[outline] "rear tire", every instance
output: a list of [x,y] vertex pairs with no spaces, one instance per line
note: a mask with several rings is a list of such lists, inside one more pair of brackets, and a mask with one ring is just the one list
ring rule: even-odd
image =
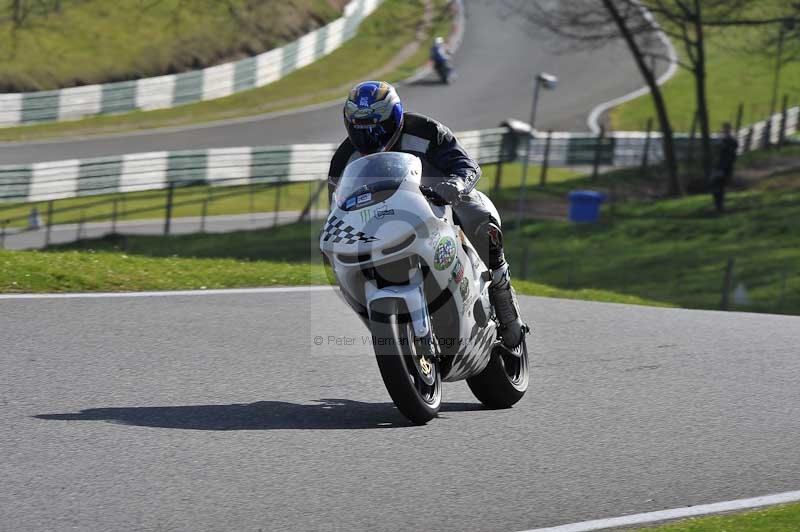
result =
[[[442,389],[441,375],[438,361],[427,356],[424,366],[420,362],[414,342],[413,328],[410,323],[400,323],[397,317],[405,312],[404,304],[396,300],[383,300],[373,303],[371,314],[381,318],[371,320],[371,331],[373,335],[374,349],[382,378],[391,398],[402,414],[415,424],[425,424],[436,416],[441,405]],[[423,367],[430,367],[429,372],[425,375]]]
[[521,343],[521,356],[517,357],[510,353],[503,347],[498,345],[493,350],[488,366],[478,375],[467,379],[468,386],[476,397],[487,407],[495,409],[502,409],[509,408],[515,404],[524,396],[529,384],[528,352],[525,337]]

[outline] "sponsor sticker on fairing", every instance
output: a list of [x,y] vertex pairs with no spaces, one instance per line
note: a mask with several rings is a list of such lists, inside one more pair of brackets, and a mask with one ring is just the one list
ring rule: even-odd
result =
[[356,197],[352,197],[347,200],[345,204],[345,209],[350,209],[356,205],[357,199]]
[[452,271],[452,277],[456,285],[460,284],[464,277],[464,273],[465,273],[463,265],[460,259],[456,259],[454,267]]
[[372,194],[370,193],[366,193],[359,195],[357,198],[357,204],[359,205],[363,204],[368,203],[372,200]]
[[434,266],[436,270],[441,271],[445,270],[450,267],[456,257],[456,245],[454,240],[449,237],[444,237],[439,240],[434,253]]

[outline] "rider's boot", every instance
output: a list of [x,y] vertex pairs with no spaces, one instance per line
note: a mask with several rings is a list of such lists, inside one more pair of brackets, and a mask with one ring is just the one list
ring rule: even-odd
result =
[[500,325],[500,333],[504,346],[513,350],[521,344],[525,331],[525,326],[520,317],[519,305],[511,283],[508,264],[504,263],[501,267],[492,271],[492,281],[489,287],[490,299]]
[[508,264],[505,260],[503,246],[503,236],[500,227],[492,222],[487,224],[485,230],[488,237],[488,251],[489,261],[487,265],[492,273],[492,281],[489,287],[489,295],[498,321],[500,325],[500,333],[504,345],[508,348],[513,350],[521,344],[526,330],[526,326],[521,319],[521,315],[515,293],[512,287]]

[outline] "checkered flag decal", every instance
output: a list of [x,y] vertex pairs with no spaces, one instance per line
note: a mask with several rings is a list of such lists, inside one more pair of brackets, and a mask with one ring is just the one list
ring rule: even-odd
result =
[[348,244],[363,243],[370,243],[378,240],[377,238],[368,236],[362,232],[355,232],[354,228],[349,225],[345,225],[344,221],[332,215],[328,220],[323,230],[324,237],[323,241],[327,242]]

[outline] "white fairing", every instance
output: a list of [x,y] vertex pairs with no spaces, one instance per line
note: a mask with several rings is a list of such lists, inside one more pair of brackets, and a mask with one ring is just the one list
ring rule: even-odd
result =
[[[409,157],[409,173],[389,196],[360,208],[351,203],[346,211],[342,204],[348,199],[338,196],[321,234],[319,246],[330,262],[335,278],[346,300],[369,326],[368,313],[372,302],[385,298],[403,299],[410,314],[416,337],[432,339],[442,355],[449,356],[453,363],[443,375],[445,381],[459,380],[479,373],[488,363],[496,338],[496,325],[493,319],[488,294],[489,281],[481,275],[487,269],[458,226],[454,225],[451,208],[432,205],[420,192],[421,166],[419,159],[409,154],[392,154]],[[396,271],[398,263],[404,279],[395,285],[384,282],[381,288],[371,272]],[[451,323],[446,339],[436,325],[440,321]],[[437,318],[437,312],[451,312],[448,320]],[[376,154],[358,160],[384,155]]]

